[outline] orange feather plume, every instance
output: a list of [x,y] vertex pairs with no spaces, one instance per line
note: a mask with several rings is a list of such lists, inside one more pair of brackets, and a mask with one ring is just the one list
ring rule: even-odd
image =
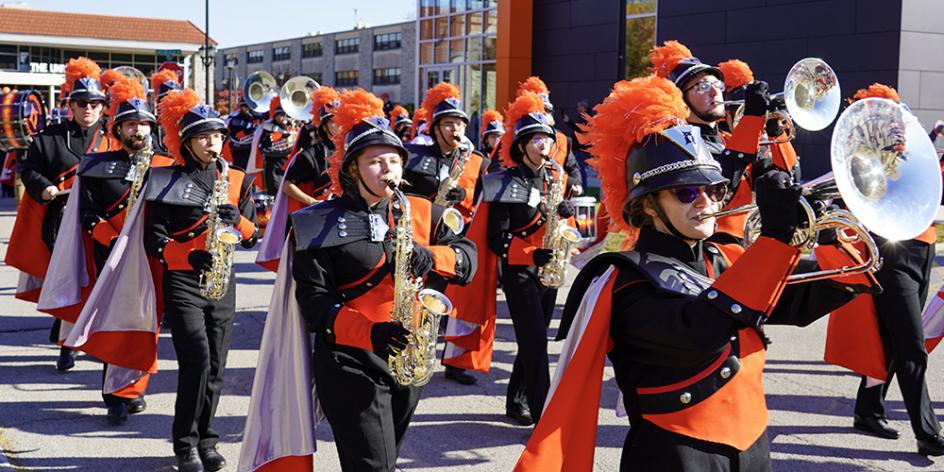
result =
[[318,112],[322,107],[327,106],[332,109],[335,103],[339,100],[339,94],[336,89],[325,86],[321,86],[313,92],[311,96],[312,100],[312,105],[313,117],[311,121],[314,126],[316,127],[320,126],[320,116]]
[[65,68],[65,81],[60,88],[60,96],[67,97],[71,92],[75,81],[79,79],[88,77],[92,78],[99,79],[101,73],[101,69],[96,62],[86,57],[77,57],[69,60]]
[[486,110],[482,115],[481,119],[482,127],[482,131],[481,133],[483,137],[486,128],[488,124],[494,121],[503,122],[503,117],[499,111],[493,110]]
[[393,107],[390,113],[390,125],[391,129],[395,129],[397,121],[399,117],[404,116],[408,119],[410,118],[409,113],[402,105],[397,105]]
[[426,112],[426,117],[432,117],[434,113],[436,106],[448,98],[454,98],[460,101],[461,97],[458,88],[452,84],[444,82],[440,82],[428,90],[421,106]]
[[104,72],[100,76],[99,80],[101,84],[103,91],[108,95],[109,88],[117,82],[124,79],[125,77],[122,73],[117,71],[113,69],[109,69]]
[[159,91],[161,85],[167,81],[171,81],[176,83],[178,79],[177,74],[173,71],[168,69],[164,69],[153,74],[151,80],[152,90],[155,100],[158,95]]
[[427,113],[426,109],[421,107],[421,108],[415,110],[413,118],[413,125],[410,138],[412,139],[416,137],[419,132],[420,126],[427,121]]
[[108,126],[109,132],[114,126],[114,121],[119,105],[132,98],[146,99],[146,93],[141,83],[135,80],[121,76],[123,77],[113,82],[109,88],[107,93],[109,105],[109,109],[108,116],[110,117]]
[[515,124],[521,118],[533,112],[544,114],[544,103],[542,99],[538,94],[528,91],[524,91],[506,108],[506,115],[504,125],[507,131],[501,138],[501,143],[500,158],[504,167],[512,167],[518,164],[512,160],[510,153],[513,145]]
[[864,89],[859,89],[853,97],[854,98],[848,99],[849,103],[866,98],[882,98],[891,100],[896,103],[900,103],[900,97],[895,89],[886,85],[878,83],[874,83]]
[[532,76],[527,78],[524,82],[520,83],[519,84],[515,95],[520,95],[525,91],[529,91],[538,94],[549,94],[550,92],[545,83],[537,76]]
[[333,122],[339,126],[340,132],[334,137],[335,151],[328,159],[328,173],[331,179],[332,185],[331,192],[340,196],[343,192],[340,182],[340,173],[345,152],[344,146],[346,136],[351,129],[366,119],[377,116],[384,117],[383,101],[366,90],[359,88],[354,90],[343,92],[340,96],[340,105],[335,111]]
[[694,57],[691,51],[685,46],[677,41],[671,40],[663,42],[663,46],[653,47],[650,52],[649,57],[652,64],[652,72],[656,75],[663,78],[667,78],[676,67],[681,60]]
[[618,82],[605,100],[594,108],[595,114],[589,117],[587,124],[582,126],[584,133],[583,143],[590,146],[591,164],[597,171],[602,181],[603,202],[615,231],[634,231],[623,217],[623,210],[628,194],[626,176],[627,158],[631,147],[644,141],[647,136],[681,123],[690,114],[679,89],[669,80],[656,76],[650,76],[631,80]]
[[159,105],[159,120],[164,132],[163,142],[168,151],[180,165],[184,162],[181,152],[181,142],[179,132],[179,122],[190,109],[202,103],[202,101],[195,91],[189,88],[185,88],[176,93],[167,94],[161,101]]
[[718,67],[721,71],[724,77],[725,88],[730,91],[739,87],[747,85],[754,82],[754,76],[752,71],[748,64],[742,61],[736,59],[732,59],[718,64]]
[[274,119],[276,112],[281,106],[281,102],[279,96],[274,96],[271,100],[269,104],[269,118]]

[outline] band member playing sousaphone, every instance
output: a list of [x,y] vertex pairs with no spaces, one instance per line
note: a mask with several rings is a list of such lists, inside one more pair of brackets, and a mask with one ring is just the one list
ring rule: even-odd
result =
[[262,157],[264,165],[263,172],[266,194],[276,196],[280,187],[286,162],[291,153],[294,146],[298,131],[294,126],[285,111],[281,106],[281,101],[277,95],[269,103],[269,120],[262,124],[257,145],[257,153]]
[[247,167],[252,148],[252,143],[256,128],[259,124],[259,119],[252,111],[244,99],[241,99],[237,110],[231,113],[226,119],[228,132],[227,144],[223,152],[230,154],[233,164],[242,169],[246,169]]
[[[421,382],[403,382],[405,374],[417,371],[413,368],[401,371],[392,360],[408,349],[421,350],[415,342],[435,343],[439,323],[427,324],[423,333],[416,333],[417,326],[391,319],[392,311],[427,301],[420,288],[428,276],[436,275],[456,284],[467,284],[475,274],[476,246],[438,221],[444,209],[421,197],[404,197],[398,187],[402,182],[402,164],[408,153],[383,116],[382,102],[366,91],[359,89],[343,93],[333,119],[340,127],[328,168],[337,198],[316,204],[292,214],[295,253],[291,260],[297,306],[315,337],[312,370],[319,403],[331,426],[343,470],[392,471],[424,383],[436,360],[434,351],[425,353],[417,368],[423,368],[427,375]],[[256,383],[270,380],[257,374]],[[449,311],[444,304],[437,309]]]
[[250,248],[256,240],[255,209],[251,194],[252,182],[242,171],[230,166],[219,157],[226,134],[225,122],[189,88],[166,96],[160,103],[160,120],[166,133],[165,144],[177,162],[174,166],[152,169],[145,198],[148,204],[143,244],[149,255],[159,259],[166,269],[163,276],[164,321],[170,328],[179,365],[177,393],[172,435],[178,470],[185,471],[219,470],[225,466],[225,459],[215,450],[219,435],[212,428],[212,422],[223,385],[223,376],[235,310],[235,284],[231,258],[236,242]]
[[333,140],[338,131],[337,125],[331,120],[339,99],[337,91],[330,87],[321,86],[312,93],[312,116],[311,124],[315,137],[309,146],[300,148],[287,167],[283,184],[283,190],[290,199],[288,203],[288,212],[290,213],[327,198],[330,185],[330,178],[327,174],[327,159],[334,151]]
[[[17,298],[36,302],[39,295],[41,280],[45,275],[58,232],[69,189],[74,181],[80,161],[86,153],[108,151],[113,145],[101,119],[105,100],[99,81],[100,67],[89,58],[81,57],[69,61],[66,67],[65,80],[61,92],[66,99],[72,118],[64,123],[48,126],[32,138],[29,150],[21,159],[21,176],[26,192],[18,210],[16,221],[10,237],[10,248],[7,252],[5,263],[22,271],[21,281],[31,282],[21,283],[17,290]],[[56,366],[59,371],[70,370],[74,365],[75,352],[62,347]],[[60,323],[57,318],[50,333],[50,341],[55,342],[59,339]]]
[[[541,419],[515,469],[519,471],[591,470],[605,355],[611,359],[632,427],[623,446],[621,470],[770,470],[766,407],[761,379],[766,345],[763,326],[775,323],[805,326],[854,298],[856,292],[871,287],[871,279],[864,274],[786,286],[794,267],[809,268],[800,259],[800,248],[789,245],[799,224],[800,190],[783,171],[773,170],[756,179],[757,202],[762,220],[761,235],[747,250],[724,252],[724,247],[705,241],[715,232],[715,220],[701,217],[721,209],[728,183],[701,137],[700,128],[682,123],[689,111],[680,92],[669,80],[652,76],[617,83],[587,124],[587,139],[605,192],[604,202],[615,226],[640,228],[634,252],[602,254],[587,264],[575,280],[565,306],[559,337],[568,339],[563,357]],[[817,248],[827,250],[841,265],[854,262],[844,248],[827,245]]]

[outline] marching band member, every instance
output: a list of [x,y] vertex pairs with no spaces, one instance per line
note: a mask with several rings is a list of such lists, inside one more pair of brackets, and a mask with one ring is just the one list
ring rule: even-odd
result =
[[391,111],[390,114],[391,127],[404,144],[409,143],[409,137],[413,123],[407,110],[402,105],[395,105]]
[[[156,119],[148,107],[144,90],[138,82],[130,79],[123,79],[109,87],[109,113],[111,134],[122,146],[118,150],[87,155],[78,169],[80,195],[78,200],[81,225],[93,240],[93,256],[96,274],[100,274],[126,219],[130,195],[133,190],[140,193],[140,188],[132,189],[132,182],[138,178],[135,159],[137,152],[154,152],[146,149],[149,143],[145,137],[152,134],[152,127],[156,127]],[[124,424],[129,414],[139,413],[146,408],[143,392],[135,396],[144,387],[140,386],[132,392],[102,393],[103,399],[108,410],[107,418],[113,425]],[[168,157],[155,154],[150,157],[150,166],[167,166],[174,162]],[[109,365],[105,364],[103,374],[105,379]]]
[[[177,91],[182,88],[174,71],[166,69],[153,73],[151,80],[152,92],[157,113],[159,110],[159,104],[167,94],[173,91]],[[163,143],[164,131],[158,122],[152,131],[152,135],[155,139],[152,140],[152,145],[157,153],[164,155],[169,154]]]
[[[936,232],[933,224],[917,238],[905,241],[889,241],[873,233],[883,259],[883,266],[874,274],[884,290],[880,293],[863,296],[839,310],[831,317],[827,335],[826,360],[863,374],[856,397],[853,426],[857,429],[882,438],[897,439],[901,433],[889,425],[885,413],[884,399],[892,378],[896,377],[917,443],[918,453],[929,456],[944,456],[944,438],[930,398],[925,378],[928,358],[922,321],[922,310],[927,299],[935,251]],[[850,102],[871,97],[888,99],[900,104],[899,94],[893,88],[877,83],[856,92]]]
[[[767,416],[762,381],[766,343],[762,328],[768,323],[807,325],[872,285],[866,275],[801,284],[785,285],[800,258],[800,248],[787,245],[800,222],[797,209],[800,191],[783,171],[773,170],[757,179],[755,187],[762,220],[761,237],[746,250],[730,250],[706,241],[715,231],[715,220],[700,217],[719,210],[727,188],[720,164],[712,158],[697,126],[682,124],[689,111],[679,90],[667,79],[651,76],[617,83],[588,123],[587,139],[605,192],[604,203],[616,226],[641,228],[633,252],[602,254],[586,265],[574,282],[565,305],[559,337],[568,337],[550,398],[516,470],[521,471],[591,470],[605,354],[612,361],[631,426],[623,447],[621,470],[770,470]],[[835,250],[846,264],[852,261],[845,250]]]
[[429,128],[427,122],[427,110],[421,106],[421,107],[415,110],[413,121],[413,125],[411,129],[410,144],[430,145],[434,142],[429,134]]
[[499,170],[501,166],[501,160],[496,158],[496,151],[499,146],[501,136],[505,134],[505,130],[502,123],[504,119],[500,112],[493,110],[487,110],[482,115],[481,123],[483,124],[481,132],[482,153],[490,159],[491,163],[489,167],[489,171]]
[[[409,184],[407,191],[411,194],[422,196],[432,200],[442,200],[459,211],[468,223],[474,213],[481,187],[481,177],[488,170],[488,159],[474,149],[465,134],[469,120],[462,107],[459,91],[453,84],[440,83],[427,91],[422,107],[429,118],[429,130],[434,142],[428,145],[411,144],[406,146],[409,155],[404,164],[404,178]],[[456,185],[448,190],[448,195],[439,195],[444,180],[455,178],[450,175],[455,170],[459,172]],[[461,164],[463,159],[467,159],[466,164]],[[465,166],[458,170],[459,165]]]
[[264,165],[264,180],[266,193],[272,196],[277,195],[284,173],[284,167],[294,145],[297,131],[293,126],[283,108],[278,97],[273,97],[270,103],[269,120],[262,125],[262,131],[260,135],[257,148],[263,159]]
[[227,123],[228,135],[227,146],[232,157],[233,164],[242,169],[246,169],[251,151],[251,146],[256,127],[258,126],[258,120],[255,114],[251,110],[245,100],[241,99],[239,103],[239,109],[231,114],[227,117]]
[[[82,157],[89,152],[99,152],[109,150],[113,144],[107,135],[101,120],[105,98],[98,79],[102,70],[95,62],[85,57],[69,60],[66,69],[66,77],[61,93],[66,99],[72,118],[67,122],[48,126],[32,138],[29,150],[22,157],[21,178],[26,190],[10,238],[10,249],[6,256],[5,263],[36,279],[42,279],[45,275],[58,231],[66,200],[66,190],[70,189]],[[62,347],[56,364],[57,370],[66,371],[74,366],[75,351]],[[38,283],[25,290],[18,290],[17,297],[36,302],[39,289]],[[51,343],[59,340],[60,321],[55,319],[50,334]]]
[[[518,349],[506,395],[506,414],[523,425],[531,425],[539,418],[549,386],[549,363],[547,351],[547,330],[555,305],[557,289],[543,286],[537,276],[539,268],[553,261],[552,249],[542,247],[542,240],[547,229],[545,223],[553,211],[564,221],[574,215],[574,207],[567,199],[572,181],[551,165],[556,134],[545,113],[545,102],[536,94],[524,90],[507,109],[505,127],[511,131],[502,136],[501,155],[505,170],[486,175],[484,200],[489,203],[487,236],[488,246],[499,258],[501,284],[513,323]],[[562,202],[554,208],[546,208],[545,202],[549,201],[559,181]]]
[[288,214],[327,198],[330,185],[330,178],[327,174],[327,159],[334,151],[333,138],[338,133],[337,126],[332,119],[334,110],[338,103],[339,96],[336,90],[323,85],[312,93],[312,108],[315,112],[311,121],[316,137],[308,147],[299,150],[288,165],[283,182],[283,190],[290,199],[288,203]]
[[555,128],[554,111],[554,107],[550,99],[550,92],[545,83],[538,76],[531,76],[519,85],[517,91],[518,96],[525,91],[530,91],[539,95],[545,104],[545,113],[547,114],[548,122],[555,132],[555,138],[552,152],[556,161],[564,168],[568,175],[568,180],[572,182],[571,191],[575,197],[583,194],[583,188],[581,184],[583,180],[580,167],[573,153],[573,146],[569,137]]
[[[687,47],[675,41],[666,41],[663,46],[654,47],[650,53],[654,74],[672,81],[683,93],[684,100],[690,111],[687,122],[699,128],[702,136],[712,155],[722,165],[722,173],[730,182],[729,198],[724,209],[736,208],[750,203],[752,194],[750,172],[755,162],[770,100],[765,82],[755,82],[747,85],[744,92],[745,108],[744,116],[731,136],[724,135],[718,128],[718,123],[725,118],[723,93],[725,89],[723,73],[719,69],[703,63],[696,58]],[[725,243],[739,243],[743,238],[743,231],[746,214],[720,217],[714,240]],[[764,169],[760,169],[755,175],[759,175]]]
[[[390,319],[394,298],[394,264],[399,241],[394,231],[404,210],[394,198],[390,185],[402,183],[402,163],[409,154],[383,117],[382,101],[360,89],[344,93],[334,118],[340,127],[329,167],[336,199],[325,201],[292,214],[295,248],[292,271],[296,285],[295,298],[309,328],[316,336],[313,360],[314,383],[320,403],[332,430],[343,470],[393,471],[399,450],[421,392],[421,387],[400,385],[388,370],[388,357],[406,346],[408,330]],[[476,246],[437,222],[443,209],[420,197],[406,197],[410,203],[413,245],[409,265],[412,276],[424,278],[434,273],[455,283],[467,284],[475,273]]]
[[[152,169],[145,198],[148,204],[143,245],[149,255],[159,259],[166,269],[163,278],[163,296],[166,324],[170,327],[179,366],[178,384],[172,435],[178,470],[183,471],[219,470],[225,466],[225,460],[216,450],[218,435],[211,426],[223,384],[223,377],[235,309],[235,283],[231,267],[215,267],[215,258],[221,257],[221,247],[207,247],[209,224],[218,229],[231,226],[239,232],[244,247],[251,247],[256,240],[255,209],[251,195],[252,183],[243,171],[231,167],[219,159],[226,133],[224,121],[189,88],[164,97],[160,105],[160,120],[166,133],[165,145],[173,154],[177,165]],[[203,277],[217,279],[222,276],[229,282],[218,300],[209,299],[200,285]],[[226,204],[215,203],[225,189]],[[210,273],[211,269],[225,271],[221,274]],[[214,212],[218,221],[208,221]]]

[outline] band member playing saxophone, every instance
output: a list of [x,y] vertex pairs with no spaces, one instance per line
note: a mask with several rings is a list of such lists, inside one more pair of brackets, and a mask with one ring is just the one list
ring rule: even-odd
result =
[[[176,161],[176,165],[152,170],[145,198],[148,204],[144,238],[145,249],[150,256],[158,258],[165,267],[163,282],[165,322],[170,328],[179,364],[178,385],[172,436],[179,471],[220,470],[227,461],[215,450],[219,435],[211,427],[223,384],[223,375],[235,309],[235,281],[227,284],[232,278],[232,269],[219,261],[231,247],[224,247],[227,237],[208,238],[208,226],[220,231],[237,230],[243,247],[251,247],[256,240],[255,209],[251,195],[252,179],[219,159],[227,129],[223,120],[189,88],[166,96],[160,103],[160,120],[165,132],[165,145]],[[218,298],[208,287],[224,287]],[[208,248],[207,239],[221,242]],[[218,201],[230,202],[219,206]]]

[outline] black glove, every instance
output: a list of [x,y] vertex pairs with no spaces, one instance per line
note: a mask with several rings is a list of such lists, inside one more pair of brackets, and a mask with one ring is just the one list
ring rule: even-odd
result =
[[771,96],[769,102],[768,107],[768,111],[786,111],[786,106],[785,99],[783,94],[779,94],[775,96]]
[[465,198],[467,193],[465,189],[458,186],[448,191],[445,198],[448,202],[455,203],[462,202]]
[[561,201],[557,208],[557,212],[560,217],[565,219],[572,217],[575,213],[575,206],[569,200]]
[[[817,245],[832,245],[838,242],[837,228],[827,228],[817,232]],[[828,212],[833,212],[840,209],[836,204],[828,205],[822,201],[815,201],[812,205],[817,218]]]
[[370,336],[373,352],[382,358],[385,358],[395,354],[397,350],[401,350],[407,346],[409,341],[408,337],[409,331],[397,323],[391,322],[377,322],[372,325]]
[[539,248],[534,251],[532,255],[534,262],[537,267],[542,267],[546,265],[551,262],[553,253],[551,249]]
[[254,247],[258,241],[259,237],[259,233],[257,228],[250,238],[241,241],[240,244],[244,249],[250,249]]
[[784,132],[780,125],[781,117],[775,115],[766,121],[765,126],[765,132],[769,138],[774,138],[779,137]]
[[800,187],[793,183],[789,174],[780,170],[770,170],[755,180],[756,203],[761,217],[761,235],[773,238],[788,244],[800,222],[800,207],[798,201],[802,193]]
[[205,272],[210,268],[212,261],[212,257],[209,252],[202,250],[192,250],[188,256],[188,262],[195,272]]
[[414,244],[410,260],[411,270],[414,277],[423,277],[432,269],[434,261],[432,253],[430,250],[419,244]]
[[231,204],[226,204],[218,207],[218,214],[222,223],[233,226],[239,225],[241,215],[237,207]]
[[754,116],[765,116],[769,107],[770,98],[768,92],[768,84],[763,81],[757,81],[745,87],[745,106],[744,114]]

